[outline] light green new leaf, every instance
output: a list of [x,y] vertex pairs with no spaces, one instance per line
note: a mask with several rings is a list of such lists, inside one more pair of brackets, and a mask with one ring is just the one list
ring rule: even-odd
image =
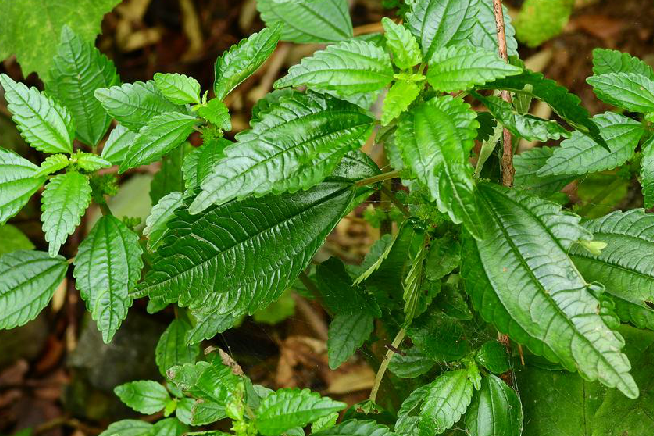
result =
[[389,90],[385,98],[383,103],[381,121],[383,126],[385,126],[398,117],[410,106],[420,93],[420,88],[417,83],[410,81],[396,81]]
[[197,111],[198,115],[213,124],[220,129],[228,131],[231,130],[231,120],[228,107],[220,100],[216,98],[209,101],[206,105],[198,106]]
[[19,82],[15,82],[8,76],[0,73],[0,83],[4,89],[9,111],[12,113],[12,118],[24,139],[34,148],[45,153],[71,153],[73,149],[73,143],[75,127],[72,117],[68,110],[50,98],[42,94],[34,87],[30,88]]
[[200,352],[199,344],[187,344],[186,339],[186,335],[191,327],[185,320],[179,319],[175,319],[163,333],[158,342],[155,351],[155,358],[158,369],[163,376],[166,376],[167,370],[173,367],[189,363],[194,363]]
[[152,248],[156,247],[167,231],[167,223],[174,215],[175,210],[182,206],[183,202],[183,194],[179,192],[171,192],[160,199],[158,203],[153,207],[146,221],[146,226],[142,234],[148,237],[148,246]]
[[99,101],[94,98],[94,91],[99,88],[105,88],[119,84],[119,78],[113,63],[89,42],[76,35],[68,26],[64,26],[61,35],[61,40],[46,83],[46,91],[66,106],[75,122],[77,139],[88,145],[94,146],[103,138],[111,121],[111,117],[105,111]]
[[69,26],[85,41],[92,42],[100,32],[100,24],[104,15],[112,10],[119,0],[77,0],[73,2],[62,2],[58,0],[13,0],[0,2],[0,15],[3,19],[3,24],[0,28],[0,61],[14,53],[22,68],[23,74],[26,78],[31,72],[36,71],[42,80],[45,80],[55,57],[62,29],[65,25]]
[[42,214],[43,230],[45,234],[45,239],[49,244],[49,252],[51,256],[55,256],[68,237],[79,226],[81,218],[91,202],[91,187],[88,177],[76,172],[69,172],[53,177],[44,189],[42,197]]
[[592,119],[600,128],[601,134],[609,146],[610,152],[598,144],[592,138],[578,132],[573,132],[572,136],[561,143],[560,147],[554,148],[554,153],[537,173],[539,177],[544,177],[558,175],[569,175],[586,174],[613,169],[623,164],[632,158],[640,139],[645,131],[639,122],[612,112],[608,112],[596,116]]
[[114,391],[121,401],[134,410],[144,414],[152,414],[157,412],[163,410],[170,399],[166,388],[159,383],[154,381],[133,381],[116,387]]
[[69,166],[70,162],[68,156],[61,154],[55,154],[47,157],[41,164],[38,170],[33,177],[36,178],[41,178],[54,173],[60,170]]
[[488,375],[481,380],[481,388],[475,395],[466,415],[466,428],[471,436],[521,436],[523,427],[523,420],[522,405],[516,392],[499,378],[493,375]]
[[408,29],[401,24],[397,24],[388,17],[383,17],[382,22],[387,47],[393,55],[393,63],[399,68],[403,70],[409,69],[422,62],[422,56],[418,42]]
[[404,163],[414,171],[419,181],[428,188],[431,198],[437,202],[438,209],[449,216],[456,223],[463,223],[474,236],[481,237],[482,233],[477,210],[472,173],[472,168],[468,162],[469,155],[473,146],[479,124],[476,120],[476,115],[463,100],[449,96],[434,97],[425,103],[415,107],[401,119],[396,136],[397,142],[401,150]]
[[216,60],[215,69],[215,77],[214,90],[216,95],[216,99],[222,100],[234,89],[254,73],[270,56],[274,51],[280,38],[280,28],[276,26],[271,28],[267,28],[244,39]]
[[101,218],[81,244],[74,262],[74,275],[80,294],[93,318],[96,322],[105,342],[109,342],[125,318],[132,301],[128,293],[140,278],[143,265],[141,258],[142,252],[138,235],[127,227],[121,220],[109,215]]
[[199,399],[214,403],[217,406],[224,409],[228,404],[232,398],[234,392],[243,381],[243,378],[234,374],[231,368],[225,365],[221,360],[220,356],[216,354],[209,355],[209,362],[199,362],[195,364],[186,364],[179,366],[175,366],[167,371],[167,376],[170,381],[185,393]]
[[640,181],[644,198],[644,204],[646,208],[650,208],[654,206],[654,136],[652,136],[641,146],[642,152],[642,157],[640,175]]
[[465,239],[462,274],[466,282],[466,290],[471,297],[474,306],[486,320],[518,342],[527,345],[534,354],[541,355],[554,362],[558,362],[571,371],[578,371],[588,380],[598,380],[610,387],[616,387],[630,398],[638,397],[638,389],[629,373],[630,363],[620,350],[624,344],[623,338],[608,327],[600,314],[600,304],[568,256],[568,252],[576,241],[592,239],[592,234],[579,225],[579,217],[561,211],[560,206],[515,190],[511,190],[490,184],[479,185],[481,219],[485,226],[486,239],[482,240]]
[[381,47],[373,43],[360,40],[350,40],[328,46],[326,49],[318,51],[311,56],[303,58],[300,64],[295,65],[289,69],[287,75],[275,82],[274,88],[305,85],[314,90],[331,91],[343,96],[350,96],[354,94],[378,91],[389,85],[395,76],[390,57]]
[[352,420],[348,420],[329,428],[312,434],[315,436],[394,436],[395,434],[385,426],[374,421]]
[[219,138],[221,139],[207,140],[201,146],[185,156],[182,167],[183,176],[186,190],[192,191],[200,187],[211,172],[212,168],[224,157],[223,150],[233,143],[225,138]]
[[194,117],[177,112],[169,112],[154,117],[140,130],[134,141],[125,154],[124,160],[121,162],[119,172],[122,173],[129,169],[154,162],[184,142],[193,131],[198,119]]
[[23,325],[37,316],[49,302],[52,296],[65,277],[68,265],[65,259],[61,256],[51,257],[46,253],[37,251],[19,250],[0,256],[0,329],[10,329]]
[[281,98],[278,104],[262,115],[262,119],[250,130],[238,135],[236,143],[224,149],[224,156],[213,168],[202,184],[202,191],[190,207],[191,214],[204,210],[212,204],[220,204],[235,198],[240,199],[252,194],[259,195],[270,193],[294,192],[303,189],[307,189],[325,179],[333,171],[345,154],[362,146],[371,132],[373,121],[362,109],[350,103],[326,95],[294,93],[290,96]]
[[28,237],[15,226],[9,224],[0,225],[0,257],[5,254],[20,250],[33,250],[35,247]]
[[182,436],[188,433],[189,429],[185,424],[181,423],[179,419],[175,418],[166,418],[155,423],[153,427],[153,431],[155,436]]
[[516,31],[518,39],[531,47],[537,46],[560,33],[568,22],[570,15],[574,8],[575,0],[526,0],[523,4],[515,23]]
[[40,177],[35,177],[39,170],[37,166],[13,152],[0,147],[0,224],[4,224],[7,220],[15,215],[27,202],[31,196],[44,182],[46,178]]
[[542,177],[538,175],[539,170],[546,164],[547,160],[553,156],[556,148],[550,147],[537,147],[521,153],[514,157],[514,166],[516,170],[514,182],[514,187],[531,191],[535,194],[544,196],[558,192],[573,180],[575,176],[564,175],[548,176]]
[[169,74],[157,73],[154,76],[154,82],[156,87],[163,96],[171,102],[179,105],[200,103],[200,96],[201,88],[199,82],[195,79],[182,74],[173,73]]
[[607,103],[629,111],[644,113],[654,112],[654,80],[648,78],[639,74],[627,73],[611,73],[589,77],[586,82],[591,85],[597,97]]
[[113,423],[103,432],[98,436],[159,436],[154,434],[154,425],[148,422],[140,420],[122,420]]
[[349,10],[348,0],[257,0],[256,4],[263,20],[269,27],[280,26],[282,40],[299,43],[325,43],[341,41],[353,37],[353,30]]
[[473,382],[467,369],[444,372],[431,384],[426,399],[421,408],[419,422],[420,436],[426,436],[437,435],[452,427],[463,415],[471,402],[473,394]]
[[604,49],[598,48],[593,50],[593,73],[598,76],[604,74],[617,73],[638,74],[654,81],[654,72],[651,66],[639,59],[627,53],[623,53],[616,50]]
[[70,159],[74,162],[82,169],[86,171],[95,171],[113,166],[111,162],[91,153],[75,153],[75,155]]
[[370,336],[373,330],[374,324],[374,319],[372,315],[364,311],[339,314],[334,317],[329,326],[327,346],[328,352],[329,367],[334,370],[351,357],[363,344]]
[[123,125],[119,124],[110,133],[102,149],[101,157],[109,161],[113,164],[118,165],[123,161],[128,150],[134,142],[138,134],[135,132],[129,130]]
[[146,82],[135,82],[107,88],[100,88],[95,91],[94,95],[109,114],[127,128],[134,131],[138,131],[147,124],[148,124],[153,117],[170,112],[180,111],[180,107],[166,99],[157,88],[153,81]]
[[429,68],[427,72],[427,80],[436,91],[447,92],[463,91],[478,85],[482,85],[491,81],[509,76],[520,74],[522,69],[508,63],[499,57],[497,53],[469,46],[451,46],[434,51],[429,60]]
[[256,427],[263,436],[276,436],[291,428],[304,426],[320,418],[344,409],[347,405],[312,392],[308,389],[301,390],[297,389],[281,389],[272,393],[263,399],[256,411]]

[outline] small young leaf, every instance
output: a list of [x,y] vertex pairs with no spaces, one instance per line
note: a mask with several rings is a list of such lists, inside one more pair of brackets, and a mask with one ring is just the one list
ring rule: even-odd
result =
[[91,202],[91,187],[88,177],[76,172],[69,172],[53,177],[46,186],[42,196],[42,214],[43,230],[45,234],[45,239],[49,244],[49,252],[51,256],[55,256],[70,234],[72,234],[80,222],[82,216]]
[[276,436],[291,428],[304,426],[320,418],[344,409],[346,404],[338,402],[326,397],[321,397],[307,389],[302,390],[296,389],[280,389],[262,400],[256,412],[256,427],[263,436]]
[[429,435],[440,434],[454,425],[461,417],[465,412],[471,402],[473,393],[473,382],[470,377],[469,371],[464,369],[446,372],[440,376],[431,384],[425,401],[421,408],[419,421],[420,435]]
[[256,71],[269,57],[275,49],[280,38],[280,30],[278,26],[266,28],[244,39],[237,45],[230,48],[230,50],[217,59],[215,66],[215,77],[214,90],[216,95],[216,99],[223,100],[228,94]]
[[14,152],[0,148],[0,224],[4,224],[7,220],[15,215],[27,202],[31,196],[44,182],[46,178],[34,176],[39,172],[38,167]]
[[13,81],[10,77],[4,74],[0,74],[0,83],[4,89],[9,111],[12,113],[12,118],[21,134],[30,145],[36,149],[45,153],[71,153],[73,149],[73,144],[75,125],[72,117],[66,108],[48,97],[42,94],[35,88],[29,88],[21,83]]
[[478,363],[492,373],[500,375],[508,371],[510,368],[508,357],[505,346],[496,340],[492,340],[487,342],[480,348],[475,357]]
[[155,86],[164,97],[173,103],[180,105],[187,104],[195,104],[200,103],[200,96],[201,88],[199,82],[195,79],[182,74],[169,74],[155,73],[154,78]]
[[587,79],[587,83],[592,86],[597,97],[607,103],[629,111],[644,113],[654,112],[654,80],[638,74],[622,73],[610,73],[597,76],[592,76]]
[[383,89],[390,84],[394,77],[394,72],[389,55],[380,47],[374,43],[357,40],[351,40],[331,45],[309,57],[305,57],[300,63],[290,68],[287,75],[275,82],[275,88],[304,85],[313,90],[331,91],[343,96],[350,96],[354,94],[371,92]]
[[538,174],[539,171],[553,155],[556,150],[552,147],[540,147],[533,148],[514,157],[514,165],[516,172],[514,182],[514,186],[518,188],[531,191],[535,194],[544,196],[558,192],[573,180],[575,176],[563,175],[541,177]]
[[213,402],[204,400],[198,400],[190,398],[183,398],[178,401],[176,411],[176,416],[183,424],[194,426],[200,426],[210,424],[225,418],[226,416],[224,407],[221,406]]
[[227,407],[234,391],[238,389],[239,384],[242,383],[242,378],[234,374],[231,368],[222,363],[220,356],[215,354],[209,356],[210,362],[199,362],[195,364],[186,364],[174,367],[167,371],[167,375],[168,379],[184,392],[196,398],[212,402],[223,408]]
[[113,423],[103,432],[98,436],[159,436],[154,433],[154,425],[148,422],[140,420],[122,420]]
[[5,254],[20,250],[33,250],[35,247],[28,237],[15,226],[9,224],[0,225],[0,257]]
[[441,238],[435,239],[431,241],[429,252],[426,261],[425,270],[426,278],[433,281],[440,280],[456,269],[461,264],[461,247],[459,241],[449,234]]
[[405,111],[418,96],[420,92],[420,88],[417,83],[409,81],[396,81],[389,90],[384,100],[383,104],[381,120],[383,126],[387,126],[392,121],[401,115]]
[[75,156],[77,165],[82,169],[86,171],[96,171],[100,169],[111,167],[112,163],[96,155],[88,153],[80,153]]
[[329,367],[334,370],[351,357],[363,344],[369,337],[373,330],[374,324],[374,317],[362,310],[361,312],[339,314],[334,317],[329,326],[327,346],[328,351]]
[[386,42],[387,47],[393,55],[393,63],[399,68],[403,70],[409,69],[422,62],[422,55],[419,47],[418,42],[408,29],[401,24],[397,24],[388,17],[383,17],[382,24],[384,29]]
[[121,401],[134,410],[144,414],[152,414],[164,409],[170,398],[165,387],[159,383],[154,381],[133,381],[116,387],[114,391]]
[[32,177],[37,178],[41,178],[54,173],[60,170],[69,166],[70,162],[68,156],[61,154],[55,154],[47,157],[41,164],[38,170]]
[[113,164],[118,165],[123,161],[128,150],[132,145],[137,137],[137,133],[129,130],[119,123],[111,132],[102,149],[101,157],[109,161]]
[[19,250],[0,256],[0,329],[8,329],[20,326],[35,318],[48,303],[57,288],[65,277],[68,265],[65,259],[61,256],[51,257],[46,253],[37,251]]
[[155,357],[156,363],[161,374],[165,377],[167,371],[172,367],[195,362],[195,360],[200,353],[200,349],[198,344],[190,345],[186,343],[186,335],[191,327],[187,322],[181,319],[175,319],[164,332],[158,341],[155,352]]
[[604,49],[598,48],[593,50],[593,73],[598,76],[605,74],[616,73],[639,74],[651,80],[654,80],[654,72],[651,66],[639,59],[627,53],[623,53],[616,50]]
[[155,248],[164,236],[167,230],[167,223],[174,215],[175,210],[182,206],[183,202],[183,194],[179,192],[171,192],[160,199],[158,203],[153,207],[146,221],[146,226],[142,234],[148,237],[148,247]]
[[197,111],[198,115],[205,119],[219,128],[227,131],[231,130],[231,122],[229,110],[225,104],[219,99],[216,98],[211,100],[205,105],[199,106]]
[[523,420],[522,405],[516,392],[500,379],[492,374],[482,378],[481,388],[475,395],[466,415],[466,428],[471,436],[518,436],[522,435]]

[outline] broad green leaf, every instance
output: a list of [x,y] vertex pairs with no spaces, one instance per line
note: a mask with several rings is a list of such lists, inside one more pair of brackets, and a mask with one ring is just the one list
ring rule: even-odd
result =
[[110,424],[106,430],[99,435],[101,436],[155,436],[153,424],[140,420],[122,420]]
[[198,426],[210,424],[226,417],[225,412],[223,407],[213,402],[200,399],[183,398],[178,401],[176,411],[176,417],[182,422],[187,425]]
[[270,56],[274,51],[280,38],[280,31],[279,27],[275,26],[271,28],[267,28],[244,39],[217,59],[215,66],[215,77],[214,90],[216,95],[216,99],[222,100],[234,89],[259,69],[259,68]]
[[468,162],[469,156],[479,124],[476,120],[476,115],[469,105],[460,99],[449,96],[439,96],[415,107],[401,120],[396,135],[397,142],[400,147],[404,163],[414,171],[419,181],[428,188],[431,198],[436,201],[439,210],[446,214],[456,223],[462,223],[473,235],[481,237],[482,231],[478,217],[472,172],[472,168]]
[[313,90],[331,91],[343,96],[350,96],[354,94],[371,92],[383,89],[390,84],[394,77],[394,73],[390,57],[381,47],[373,43],[360,40],[350,40],[328,46],[326,49],[318,51],[311,56],[303,58],[300,64],[295,65],[289,69],[287,75],[275,82],[275,88],[304,85]]
[[485,343],[478,351],[475,358],[478,363],[492,373],[500,375],[505,373],[510,369],[509,358],[505,346],[496,340],[492,340]]
[[303,427],[320,418],[344,409],[346,404],[324,397],[307,389],[302,390],[296,389],[280,389],[264,398],[256,411],[256,427],[263,436],[274,436],[282,434],[286,430],[296,427]]
[[0,256],[0,328],[5,329],[13,328],[23,325],[37,316],[49,302],[58,286],[64,280],[68,265],[65,259],[61,256],[51,257],[46,253],[38,251],[19,250]]
[[105,168],[111,167],[112,163],[104,159],[99,156],[89,153],[78,153],[80,152],[74,154],[71,158],[72,162],[77,164],[80,168],[86,171],[96,171]]
[[199,399],[212,402],[224,409],[228,404],[232,395],[243,379],[233,373],[231,368],[222,363],[220,356],[214,354],[209,357],[210,362],[199,362],[195,364],[188,363],[170,368],[167,372],[167,378],[185,393]]
[[157,412],[163,410],[170,399],[166,388],[159,383],[154,381],[133,381],[116,387],[114,391],[121,401],[134,410],[144,414],[152,414]]
[[553,155],[555,151],[555,147],[537,147],[521,153],[514,157],[514,166],[516,170],[514,182],[514,187],[530,191],[538,195],[548,195],[558,192],[573,180],[575,176],[563,175],[557,175],[542,177],[538,175],[540,170]]
[[176,216],[168,222],[168,236],[164,238],[152,262],[154,266],[147,274],[145,281],[136,294],[176,301],[182,306],[203,309],[206,316],[229,315],[233,318],[265,307],[280,296],[283,291],[290,286],[340,219],[349,209],[354,193],[350,182],[324,182],[307,192],[232,202],[212,208],[200,215],[194,216],[184,209],[176,210]]
[[220,100],[216,98],[209,101],[206,105],[198,106],[197,112],[199,116],[205,119],[219,128],[227,131],[231,130],[231,120],[228,107]]
[[0,2],[0,14],[3,18],[3,25],[0,29],[0,61],[15,53],[25,78],[35,70],[42,79],[46,79],[56,53],[62,29],[65,25],[70,26],[83,40],[92,42],[100,32],[100,24],[104,15],[112,10],[119,0],[77,0],[73,2],[62,2],[58,0],[14,0]]
[[334,317],[329,326],[327,346],[328,352],[329,367],[334,370],[350,358],[363,344],[370,336],[373,330],[374,324],[374,319],[372,315],[364,311],[338,314]]
[[160,199],[158,203],[152,208],[150,214],[146,220],[146,226],[142,234],[148,237],[148,247],[155,248],[167,231],[167,223],[174,215],[175,210],[181,207],[183,203],[183,194],[179,192],[171,192]]
[[43,230],[45,234],[45,239],[49,244],[49,252],[53,257],[58,253],[60,248],[79,225],[82,216],[91,202],[91,187],[88,177],[76,172],[69,172],[53,177],[44,189],[42,197],[42,214]]
[[426,436],[437,435],[452,427],[466,411],[472,399],[473,393],[473,382],[467,369],[444,372],[430,386],[426,399],[421,408],[419,422],[420,436]]
[[166,376],[167,370],[175,366],[193,363],[200,353],[200,348],[198,344],[187,344],[186,339],[186,335],[191,327],[184,319],[174,319],[161,336],[157,344],[155,352],[155,360],[161,375]]
[[93,318],[96,322],[105,342],[110,341],[126,316],[132,302],[129,292],[140,278],[143,265],[141,258],[142,252],[138,235],[127,227],[123,222],[110,215],[101,218],[81,244],[74,262],[74,275],[80,294]]
[[296,92],[292,89],[287,88],[283,89],[277,89],[268,93],[258,100],[252,109],[249,125],[252,127],[261,120],[262,116],[272,108],[278,105],[281,98],[291,96]]
[[450,362],[458,360],[464,357],[469,351],[469,344],[466,338],[466,333],[459,321],[438,311],[427,313],[415,320],[411,326],[407,329],[407,334],[411,339],[415,346],[426,356],[432,359],[443,362]]
[[550,139],[558,139],[562,137],[567,138],[571,134],[555,121],[538,118],[528,114],[521,114],[513,108],[511,104],[496,96],[483,96],[475,93],[474,96],[486,106],[494,117],[515,135],[530,141],[546,141]]
[[591,85],[597,97],[607,103],[629,111],[644,113],[654,112],[654,80],[643,76],[639,74],[627,73],[610,73],[597,76],[592,76],[587,79],[587,83]]
[[259,195],[270,193],[294,192],[303,189],[307,189],[325,179],[333,171],[345,154],[362,146],[372,130],[372,119],[357,106],[329,96],[312,93],[304,94],[296,93],[291,96],[280,99],[278,105],[270,109],[252,129],[238,135],[236,143],[224,149],[224,157],[215,165],[202,185],[202,192],[197,196],[190,209],[191,213],[198,213],[213,204],[219,205],[235,198],[240,199],[252,194]]
[[146,82],[137,82],[104,88],[97,89],[94,93],[95,97],[109,114],[127,128],[136,132],[149,123],[152,118],[156,116],[171,112],[179,111],[180,107],[169,101],[159,92],[153,80]]
[[312,434],[315,436],[394,436],[393,432],[385,426],[374,421],[352,420],[348,420],[327,429]]
[[166,418],[155,423],[153,427],[153,431],[155,436],[182,436],[188,433],[188,427],[184,424],[180,422],[177,418]]
[[34,87],[30,88],[19,82],[15,82],[8,76],[0,73],[0,83],[4,89],[9,111],[12,113],[12,118],[24,139],[34,148],[45,153],[71,153],[73,149],[73,144],[75,125],[72,117],[68,110],[52,99],[42,94]]
[[434,367],[436,363],[433,359],[429,358],[416,347],[415,346],[407,350],[404,350],[403,354],[394,354],[390,362],[388,369],[399,378],[416,378],[428,372]]
[[431,241],[428,255],[426,259],[425,272],[426,278],[433,281],[439,280],[443,278],[460,266],[461,260],[461,246],[458,240],[452,234],[448,234],[440,238],[434,239]]
[[[340,415],[336,412],[331,414],[317,420],[311,424],[311,433],[314,434],[322,430],[328,429],[336,425]],[[300,429],[302,433],[298,436],[304,436],[305,434],[303,429]]]
[[173,192],[183,192],[185,189],[185,185],[183,169],[183,163],[186,156],[193,151],[193,147],[187,142],[185,142],[165,156],[162,160],[161,168],[155,174],[150,185],[150,191],[149,193],[152,205],[156,205],[163,197]]
[[233,143],[225,138],[206,140],[201,146],[185,156],[183,162],[182,170],[186,189],[192,191],[200,187],[209,174],[216,163],[222,159],[224,149]]
[[526,0],[523,4],[518,16],[515,21],[515,26],[518,39],[531,47],[537,46],[551,38],[557,36],[563,29],[567,23],[575,5],[575,0]]
[[200,96],[201,88],[199,82],[195,79],[182,74],[172,73],[168,74],[156,73],[154,79],[155,86],[164,97],[173,103],[180,105],[189,104],[196,104],[200,103]]
[[33,250],[35,247],[28,237],[15,226],[9,224],[0,225],[0,257],[5,254],[20,250]]
[[299,43],[325,43],[345,40],[353,37],[353,30],[347,0],[257,0],[257,8],[268,27],[280,26],[282,40]]
[[348,274],[342,261],[335,257],[331,257],[317,266],[316,271],[317,286],[323,303],[332,314],[336,315],[341,314],[352,315],[362,313],[367,313],[379,317],[381,313],[379,308],[374,301],[371,301],[370,296],[366,294],[363,288],[353,285],[353,281]]
[[198,119],[194,117],[177,112],[169,112],[154,117],[140,130],[134,141],[125,154],[125,158],[120,165],[120,174],[129,169],[154,162],[184,142],[193,131]]
[[639,59],[627,53],[623,53],[615,50],[597,48],[593,50],[593,71],[594,75],[600,75],[614,73],[639,74],[651,80],[654,80],[654,72],[651,66]]
[[654,136],[652,136],[641,146],[642,152],[642,157],[640,175],[640,180],[644,197],[644,203],[645,207],[650,208],[654,206]]
[[39,167],[37,172],[31,177],[35,178],[41,178],[54,173],[69,166],[70,162],[68,156],[61,154],[55,154],[49,156],[43,161]]
[[[493,3],[485,0],[470,0],[470,4],[465,18],[460,29],[456,33],[450,42],[451,45],[462,44],[467,44],[476,47],[482,47],[489,51],[498,51],[498,46],[497,27],[493,7]],[[518,43],[516,39],[516,32],[512,23],[512,20],[507,8],[503,5],[503,13],[505,24],[505,32],[508,56],[518,56]]]
[[587,175],[579,180],[576,186],[576,191],[577,203],[573,206],[573,210],[579,215],[589,219],[601,217],[617,209],[619,205],[626,196],[631,184],[629,179],[619,172],[610,173],[597,173]]
[[491,81],[509,76],[520,74],[522,69],[512,65],[501,59],[497,53],[469,46],[452,46],[436,50],[429,60],[429,68],[427,72],[427,81],[437,91],[446,92],[463,91]]
[[466,415],[466,428],[471,436],[521,436],[523,427],[523,420],[522,405],[516,392],[500,379],[492,374],[482,378],[481,388],[475,395]]
[[137,133],[129,130],[119,123],[110,133],[102,149],[101,157],[116,165],[122,163],[128,150],[134,142],[137,136]]
[[620,297],[608,292],[608,294],[611,294],[610,299],[613,304],[613,310],[616,316],[623,322],[630,323],[638,328],[654,330],[654,312],[646,302],[640,301],[636,298],[628,298]]
[[396,81],[391,87],[384,99],[382,111],[381,122],[383,126],[387,126],[392,121],[401,115],[414,101],[418,96],[420,92],[420,87],[417,83],[409,81]]
[[474,306],[486,320],[518,342],[526,345],[533,353],[545,356],[548,360],[561,363],[566,369],[579,371],[588,380],[598,380],[610,387],[616,387],[630,398],[638,397],[638,389],[629,373],[630,363],[620,350],[624,344],[622,337],[607,326],[599,313],[600,304],[570,259],[567,253],[576,241],[592,239],[592,234],[581,226],[577,216],[562,212],[559,206],[521,192],[489,184],[479,185],[481,219],[485,226],[486,239],[480,240],[466,239],[462,272]]
[[437,381],[433,381],[432,383],[418,387],[409,394],[402,403],[398,413],[398,418],[394,426],[395,434],[399,435],[414,436],[419,436],[420,409],[427,397],[432,386]]
[[38,167],[15,153],[6,149],[0,148],[0,224],[4,224],[7,220],[17,214],[22,207],[26,204],[31,196],[41,187],[46,178],[38,178],[34,177],[39,171]]
[[355,150],[346,154],[332,173],[332,177],[347,179],[353,181],[355,181],[375,176],[381,174],[381,171],[375,162],[367,154],[360,150]]
[[418,42],[408,29],[401,24],[397,24],[388,17],[383,17],[382,22],[385,34],[386,45],[393,56],[393,63],[399,68],[403,70],[409,69],[422,62],[422,56]]
[[554,153],[547,161],[543,167],[539,169],[537,175],[541,177],[560,175],[569,175],[586,174],[613,169],[623,164],[632,158],[640,139],[645,131],[639,122],[612,112],[608,112],[596,116],[592,119],[600,128],[601,134],[610,148],[609,152],[591,138],[578,132],[573,132],[572,136],[561,143],[560,147],[554,148]]
[[194,326],[187,334],[186,339],[188,343],[195,344],[199,343],[204,340],[212,339],[217,334],[222,332],[239,324],[242,318],[246,315],[242,312],[230,313],[217,313],[214,307],[215,305],[209,305],[206,307],[198,307],[190,311],[191,318],[194,318]]
[[76,129],[76,137],[82,142],[93,147],[103,138],[112,119],[94,97],[94,91],[99,88],[104,88],[117,85],[120,81],[113,63],[89,42],[74,33],[68,26],[64,26],[61,33],[61,39],[46,84],[46,90],[69,110],[75,123]]

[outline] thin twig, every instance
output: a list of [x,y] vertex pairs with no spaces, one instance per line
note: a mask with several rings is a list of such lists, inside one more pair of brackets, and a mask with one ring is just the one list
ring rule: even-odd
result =
[[394,195],[392,191],[388,189],[385,185],[382,185],[380,189],[382,193],[384,193],[393,204],[404,214],[406,218],[410,218],[411,214],[408,208]]
[[392,350],[398,348],[404,339],[406,334],[406,332],[403,327],[398,333],[393,341],[386,354],[376,374],[374,384],[369,397],[370,401],[375,402],[376,398],[378,392],[385,373],[389,365],[392,358],[396,353]]
[[365,186],[373,184],[394,178],[398,178],[400,175],[400,170],[394,170],[389,172],[384,173],[371,177],[360,180],[356,182],[356,186]]

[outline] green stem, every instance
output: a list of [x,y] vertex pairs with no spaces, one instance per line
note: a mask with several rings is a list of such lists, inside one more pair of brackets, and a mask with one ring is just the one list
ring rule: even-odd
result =
[[395,353],[396,352],[392,350],[398,348],[406,336],[406,332],[403,327],[398,333],[392,343],[391,348],[387,352],[376,374],[374,384],[369,397],[370,401],[375,402],[376,398],[378,392],[385,373],[388,368],[390,361]]
[[384,193],[393,204],[403,213],[406,218],[410,218],[411,214],[409,210],[393,193],[393,192],[384,185],[382,185],[380,189],[382,193]]
[[389,172],[383,173],[376,176],[371,177],[360,180],[355,183],[356,186],[366,186],[370,185],[390,179],[397,178],[401,175],[399,170],[394,170]]

